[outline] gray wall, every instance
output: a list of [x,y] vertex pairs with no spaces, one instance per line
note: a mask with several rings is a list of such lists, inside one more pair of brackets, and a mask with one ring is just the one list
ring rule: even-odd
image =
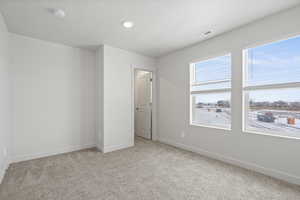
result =
[[104,152],[112,151],[132,146],[134,143],[133,108],[134,104],[133,88],[134,69],[135,67],[152,70],[155,70],[155,59],[117,48],[112,47],[104,44],[98,51],[98,59],[99,80],[99,96],[100,112],[102,109],[104,113],[100,113],[100,117],[98,123],[103,126],[98,127],[100,144],[98,147]]
[[11,105],[11,84],[9,68],[8,61],[8,34],[6,25],[0,12],[0,184],[4,173],[7,167],[9,162],[9,154],[11,154],[11,110],[12,112]]
[[39,40],[12,34],[10,34],[10,65],[13,76],[13,145],[14,161],[24,160],[39,157],[85,148],[96,145],[96,56],[95,52]]
[[[200,43],[196,45],[173,53],[159,59],[158,64],[158,80],[159,84],[158,103],[159,108],[158,123],[159,140],[168,143],[188,149],[229,162],[249,168],[296,183],[300,184],[300,161],[299,157],[300,147],[300,140],[282,138],[246,133],[242,133],[242,50],[250,45],[263,44],[273,41],[287,38],[291,36],[300,35],[300,6],[299,7],[271,16]],[[217,56],[231,51],[233,60],[232,81],[232,131],[193,126],[189,126],[189,63],[194,61],[213,56]],[[185,138],[180,137],[183,130],[186,134]]]

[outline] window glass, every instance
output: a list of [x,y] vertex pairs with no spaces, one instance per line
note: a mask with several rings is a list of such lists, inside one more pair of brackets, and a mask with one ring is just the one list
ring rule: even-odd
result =
[[231,126],[231,120],[230,97],[230,92],[223,92],[221,93],[217,93],[197,94],[192,96],[192,118],[192,122],[198,124],[202,125],[215,126],[223,128],[230,128]]
[[255,85],[272,84],[294,82],[300,82],[300,37],[296,37],[298,38],[294,38],[254,48],[248,49],[247,54],[247,64],[248,68],[247,71],[248,77],[247,75],[246,85],[251,86]]
[[245,106],[244,111],[245,117],[244,130],[248,132],[254,132],[258,133],[297,138],[300,138],[300,60],[300,37],[297,37],[277,42],[245,50],[245,67],[246,87],[244,88]]
[[246,101],[247,109],[246,129],[262,133],[269,133],[278,135],[283,136],[296,137],[300,137],[300,88],[290,88],[286,89],[275,89],[263,90],[249,91],[246,93],[247,103]]
[[191,91],[191,123],[193,124],[212,127],[231,129],[231,110],[230,106],[231,86],[231,54],[222,56],[207,60],[195,63],[191,65],[191,77],[193,77],[191,83],[190,91]]
[[221,80],[230,79],[231,77],[231,67],[230,69],[231,63],[231,56],[229,55],[225,55],[227,56],[223,56],[211,59],[201,62],[195,63],[195,81],[198,82],[205,82],[210,81]]

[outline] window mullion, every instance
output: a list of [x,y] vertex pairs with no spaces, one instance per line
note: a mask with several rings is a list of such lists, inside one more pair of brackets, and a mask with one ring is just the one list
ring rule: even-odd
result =
[[191,85],[194,86],[210,85],[212,84],[223,83],[229,82],[232,80],[230,79],[226,79],[222,80],[218,80],[203,82],[192,82]]
[[244,87],[245,92],[246,91],[255,90],[274,89],[291,88],[295,88],[299,87],[300,89],[300,82],[292,82],[290,83],[273,84],[260,85],[254,86],[248,86]]
[[218,93],[227,92],[231,91],[231,88],[221,88],[223,89],[219,89],[205,90],[195,91],[191,91],[192,96],[194,94],[212,93]]

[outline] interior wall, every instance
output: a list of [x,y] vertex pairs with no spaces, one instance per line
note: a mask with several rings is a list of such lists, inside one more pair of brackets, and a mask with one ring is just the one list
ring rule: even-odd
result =
[[103,137],[104,139],[104,126],[103,122],[104,118],[103,113],[103,104],[104,92],[103,87],[104,81],[103,77],[104,69],[104,46],[101,46],[97,49],[96,54],[96,72],[97,70],[96,77],[96,82],[97,94],[96,92],[97,98],[97,104],[96,102],[97,110],[97,118],[96,129],[97,127],[96,134],[97,148],[102,151],[103,151],[104,142]]
[[[219,159],[236,164],[268,174],[291,182],[300,184],[300,161],[299,157],[300,147],[300,140],[282,138],[246,133],[242,133],[242,50],[250,45],[262,44],[276,40],[283,39],[293,36],[300,35],[300,6],[286,11],[263,19],[200,43],[191,47],[183,49],[166,56],[162,57],[158,60],[158,80],[159,84],[158,103],[158,124],[159,140],[174,145],[204,154]],[[194,126],[189,126],[189,63],[210,57],[222,55],[229,52],[232,54],[232,122],[232,131]],[[182,132],[186,134],[182,138]]]
[[11,152],[11,110],[11,84],[9,68],[8,61],[8,33],[6,25],[0,12],[0,184],[5,172],[5,171],[8,166],[9,162],[9,156]]
[[14,161],[18,161],[80,149],[95,146],[96,122],[96,56],[95,52],[34,39],[14,34],[9,34],[10,42],[10,65],[13,75],[13,149]]
[[102,54],[103,52],[103,148],[103,152],[107,152],[132,146],[134,143],[134,120],[133,116],[134,102],[133,89],[134,69],[135,67],[153,70],[155,69],[155,59],[106,45],[104,44]]

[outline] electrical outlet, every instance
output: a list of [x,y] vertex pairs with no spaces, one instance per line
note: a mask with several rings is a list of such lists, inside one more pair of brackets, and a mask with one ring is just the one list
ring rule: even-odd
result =
[[181,138],[184,138],[185,136],[185,132],[183,130],[181,133]]
[[3,154],[5,158],[7,155],[7,148],[4,147],[3,150]]

